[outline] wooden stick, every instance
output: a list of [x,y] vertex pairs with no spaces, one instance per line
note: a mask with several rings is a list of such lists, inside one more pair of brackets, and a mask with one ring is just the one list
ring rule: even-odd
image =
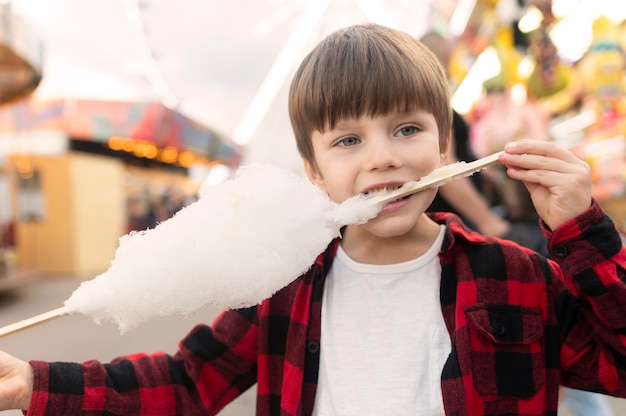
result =
[[444,166],[439,168],[420,180],[408,183],[396,190],[388,192],[382,195],[375,195],[368,199],[368,203],[375,204],[385,203],[431,188],[440,186],[454,179],[471,175],[493,164],[497,163],[499,157],[502,152],[499,152],[468,163],[460,162]]
[[69,314],[65,307],[61,307],[29,318],[28,318],[0,328],[0,338],[32,327]]
[[[501,152],[499,152],[475,161],[467,163],[462,162],[444,166],[440,168],[418,181],[408,183],[399,189],[382,194],[374,195],[370,198],[366,202],[373,204],[384,203],[392,201],[429,188],[439,186],[449,181],[459,177],[468,176],[491,165],[496,163]],[[0,338],[70,314],[65,307],[61,307],[0,328]]]

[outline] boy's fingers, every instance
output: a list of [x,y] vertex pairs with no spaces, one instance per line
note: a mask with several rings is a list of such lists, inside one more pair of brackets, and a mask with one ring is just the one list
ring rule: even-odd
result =
[[510,143],[505,146],[505,151],[500,158],[500,161],[509,167],[538,170],[545,169],[546,171],[559,172],[576,172],[580,169],[582,174],[587,174],[590,170],[588,164],[566,149],[549,142],[526,140]]
[[521,155],[513,155],[506,158],[503,162],[509,169],[520,170],[534,171],[541,175],[545,175],[551,173],[581,175],[587,175],[587,168],[586,164],[575,161],[569,162],[561,159],[544,156],[527,154]]
[[521,154],[528,153],[545,155],[546,156],[555,155],[555,152],[562,152],[563,150],[568,153],[568,151],[548,141],[533,140],[525,139],[507,143],[504,148],[505,152],[511,154]]
[[509,167],[507,172],[511,178],[525,182],[527,184],[539,184],[543,186],[550,187],[557,186],[578,189],[583,189],[590,186],[587,175],[574,172],[561,172],[553,168],[551,169],[526,169],[513,167]]

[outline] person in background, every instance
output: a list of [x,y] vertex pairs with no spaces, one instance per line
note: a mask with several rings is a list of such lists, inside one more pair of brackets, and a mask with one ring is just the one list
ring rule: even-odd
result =
[[[473,150],[479,158],[502,150],[506,143],[526,138],[545,141],[549,141],[548,128],[548,115],[542,112],[536,105],[529,103],[517,103],[512,99],[506,78],[501,74],[484,82],[483,86],[485,94],[476,106],[480,108],[478,117],[472,118],[470,133],[470,142]],[[493,211],[508,221],[511,226],[505,238],[515,241],[544,255],[549,255],[545,238],[539,224],[539,217],[536,212],[526,187],[518,181],[513,180],[507,175],[505,166],[495,165],[483,170],[483,192],[490,204]]]
[[[510,224],[492,211],[489,203],[484,197],[481,190],[482,186],[482,176],[479,171],[471,177],[457,179],[441,186],[438,193],[427,211],[432,212],[451,212],[457,214],[469,225],[484,234],[503,237],[510,231]],[[445,164],[455,163],[459,161],[469,162],[477,160],[470,145],[469,127],[461,115],[453,109],[452,138],[450,149],[446,155]],[[448,74],[451,46],[447,39],[434,32],[427,32],[419,40],[434,53]]]

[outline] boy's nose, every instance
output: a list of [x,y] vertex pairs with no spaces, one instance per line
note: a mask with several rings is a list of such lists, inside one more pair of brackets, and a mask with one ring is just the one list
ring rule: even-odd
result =
[[397,167],[401,164],[399,152],[394,148],[392,140],[386,139],[381,139],[379,140],[373,140],[369,142],[365,166],[366,170],[386,169],[392,167]]

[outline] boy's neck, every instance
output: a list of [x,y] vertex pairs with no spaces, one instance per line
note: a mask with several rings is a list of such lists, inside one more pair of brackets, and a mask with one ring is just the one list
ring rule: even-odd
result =
[[348,226],[344,231],[341,244],[343,249],[349,257],[358,262],[369,264],[396,264],[412,260],[422,255],[432,246],[440,231],[440,226],[430,219],[427,215],[423,215],[417,223],[413,230],[400,236],[390,237],[380,237],[367,232],[362,226],[356,225]]

